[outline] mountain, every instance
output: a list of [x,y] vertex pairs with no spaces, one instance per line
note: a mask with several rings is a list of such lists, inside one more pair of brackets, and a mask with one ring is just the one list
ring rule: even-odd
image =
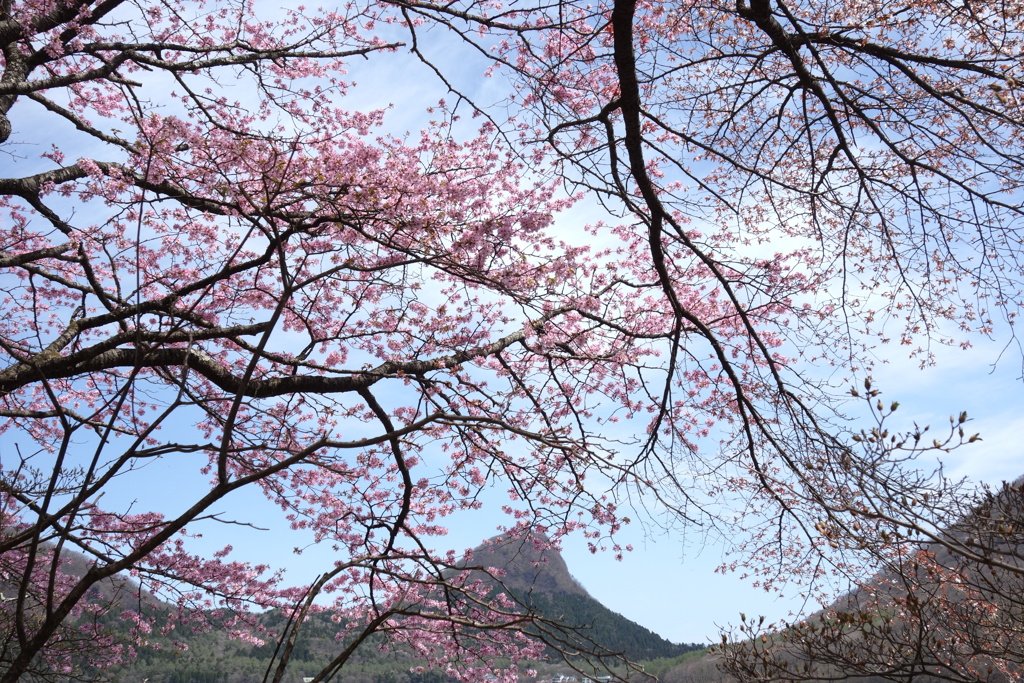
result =
[[571,627],[580,628],[587,638],[609,650],[623,653],[632,661],[646,661],[659,658],[673,658],[703,646],[674,644],[646,628],[609,609],[592,597],[571,574],[564,559],[558,551],[549,548],[549,539],[540,533],[516,538],[498,536],[488,540],[474,551],[472,565],[504,571],[500,586],[483,572],[480,577],[506,590],[525,604],[540,611],[545,617],[559,619]]
[[[492,538],[474,551],[473,566],[501,568],[503,588],[481,571],[480,577],[492,582],[496,590],[509,590],[522,602],[552,618],[562,618],[568,626],[580,628],[585,637],[611,651],[624,653],[629,659],[639,662],[676,657],[700,646],[674,644],[603,606],[572,576],[561,554],[546,548],[549,539],[540,535],[524,539]],[[130,665],[103,672],[86,669],[85,674],[116,681],[149,679],[150,683],[251,683],[262,680],[268,661],[274,656],[275,642],[257,646],[229,639],[222,628],[199,634],[180,628],[167,637],[159,632],[172,608],[147,595],[144,602],[147,613],[158,618],[147,647],[139,648],[137,659]],[[443,672],[434,670],[416,671],[419,660],[401,648],[382,651],[378,637],[371,637],[344,669],[345,683],[449,683]],[[337,627],[328,614],[312,615],[301,631],[290,667],[298,676],[317,671],[338,653]],[[137,588],[131,581],[111,581],[99,587],[92,597],[99,602],[112,600],[117,604]],[[260,617],[263,627],[277,632],[286,625],[281,611],[271,610]],[[101,621],[114,634],[128,635],[116,609]],[[557,666],[561,658],[552,657],[551,663],[540,663],[535,667],[549,677],[565,672]],[[81,574],[89,567],[86,558],[71,558],[66,566],[72,573]],[[210,613],[211,622],[221,618]]]

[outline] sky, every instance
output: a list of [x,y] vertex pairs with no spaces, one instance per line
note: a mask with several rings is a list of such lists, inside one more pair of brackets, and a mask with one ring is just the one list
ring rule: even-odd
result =
[[[767,594],[735,575],[714,572],[727,558],[723,544],[703,544],[699,529],[687,534],[662,532],[655,524],[645,526],[638,523],[623,530],[621,539],[635,548],[617,563],[609,552],[592,555],[581,538],[568,538],[563,553],[571,572],[594,597],[606,606],[676,642],[706,643],[718,640],[719,628],[738,622],[739,612],[777,620],[802,607],[799,596]],[[1024,474],[1024,455],[1019,441],[1024,424],[1020,353],[1014,346],[1007,347],[1005,334],[1000,340],[975,339],[970,350],[938,348],[936,366],[922,369],[897,347],[878,350],[886,362],[880,363],[873,377],[886,398],[902,403],[899,419],[908,426],[914,422],[942,426],[950,416],[966,410],[972,418],[972,431],[981,432],[982,441],[951,455],[944,464],[948,475],[995,483]],[[385,123],[392,132],[416,131],[426,118],[425,109],[445,93],[426,66],[410,66],[405,55],[353,64],[352,76],[358,84],[344,105],[350,109],[391,107]],[[318,572],[331,558],[322,551],[308,551],[298,558],[289,554],[296,541],[281,520],[270,513],[261,521],[270,531],[236,530],[231,537],[238,559],[264,560],[267,546],[279,547],[290,576],[297,579]],[[180,462],[157,462],[145,472],[148,489],[123,492],[126,501],[135,496],[152,506],[172,505],[194,475]],[[462,79],[481,103],[497,102],[503,94],[502,80],[480,78],[480,63],[463,59],[439,37],[430,45],[442,68]],[[457,517],[445,542],[455,549],[472,547],[493,534],[505,519],[485,514]],[[557,229],[567,236],[582,234],[580,224],[601,218],[598,208],[585,202],[559,219]],[[263,504],[243,491],[225,502],[240,509]],[[219,548],[222,540],[210,539],[210,549]],[[11,435],[3,437],[9,447]]]
[[[621,563],[588,557],[585,548],[571,548],[564,554],[570,570],[599,601],[673,641],[704,643],[718,640],[720,626],[738,625],[740,612],[776,621],[804,607],[798,590],[783,591],[781,596],[756,588],[736,574],[719,574],[714,571],[726,556],[722,545],[684,547],[684,538],[656,536],[637,542],[635,551],[626,555]],[[921,370],[914,361],[889,363],[873,375],[886,400],[898,400],[901,405],[897,415],[902,426],[929,425],[940,432],[950,417],[966,410],[971,418],[968,433],[981,433],[981,441],[949,454],[944,464],[947,476],[994,484],[1024,475],[1024,446],[1020,435],[1024,432],[1024,384],[1020,380],[1019,358],[1009,351],[1000,361],[1001,343],[980,341],[971,350],[948,349],[939,353],[939,365]]]

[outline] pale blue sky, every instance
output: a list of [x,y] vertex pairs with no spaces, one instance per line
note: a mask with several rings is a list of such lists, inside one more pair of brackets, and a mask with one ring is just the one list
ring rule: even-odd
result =
[[[800,606],[797,596],[779,597],[754,588],[734,575],[716,575],[713,569],[724,561],[725,548],[718,544],[702,546],[698,529],[686,536],[663,534],[653,527],[647,534],[637,523],[622,533],[622,543],[633,543],[635,550],[617,563],[610,553],[591,555],[580,537],[567,540],[564,555],[571,571],[600,602],[674,641],[702,643],[717,640],[718,626],[736,622],[739,612],[779,619]],[[1007,341],[976,340],[972,350],[938,349],[938,367],[920,370],[899,346],[879,348],[878,354],[889,359],[874,372],[875,381],[887,398],[903,404],[898,417],[909,427],[912,422],[942,426],[950,415],[966,410],[984,441],[949,456],[946,473],[994,483],[1024,473],[1020,434],[1024,424],[1019,351],[1012,346],[993,368]],[[423,110],[445,94],[427,68],[410,61],[405,53],[354,62],[352,76],[359,84],[343,105],[350,109],[392,106],[386,124],[393,133],[416,132],[427,116]],[[299,558],[291,554],[292,547],[303,544],[259,494],[239,491],[213,512],[226,512],[225,517],[249,518],[256,509],[255,523],[271,528],[266,532],[222,526],[223,536],[211,529],[195,546],[216,550],[228,541],[236,547],[235,558],[263,562],[270,556],[297,581],[307,580],[332,563],[329,552],[309,550]],[[125,503],[137,499],[145,508],[170,509],[183,501],[180,492],[207,479],[196,472],[199,466],[178,460],[153,463],[108,499]],[[458,76],[480,103],[489,104],[500,100],[504,86],[502,80],[479,78],[480,60],[464,59],[454,48],[435,50],[448,74]],[[495,534],[504,517],[488,511],[458,517],[446,544],[461,550]],[[558,220],[558,229],[566,235],[583,235],[581,223],[602,218],[597,208],[585,204]],[[9,433],[0,439],[0,448],[8,448],[16,435]],[[27,157],[42,147],[19,147]],[[53,138],[53,130],[40,134]]]

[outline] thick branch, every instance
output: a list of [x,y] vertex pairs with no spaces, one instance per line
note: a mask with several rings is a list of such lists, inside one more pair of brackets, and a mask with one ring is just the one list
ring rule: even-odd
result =
[[489,344],[475,347],[436,359],[398,362],[388,361],[368,370],[347,376],[285,376],[266,379],[254,379],[244,382],[227,367],[200,350],[192,348],[166,348],[149,350],[125,348],[113,349],[79,360],[80,355],[47,357],[45,353],[0,372],[0,395],[7,394],[38,381],[74,378],[86,374],[125,368],[147,368],[188,367],[228,393],[256,398],[264,398],[299,393],[321,394],[355,392],[366,388],[385,378],[407,375],[422,375],[438,369],[451,369],[477,358],[493,355],[525,339],[525,332],[519,331]]

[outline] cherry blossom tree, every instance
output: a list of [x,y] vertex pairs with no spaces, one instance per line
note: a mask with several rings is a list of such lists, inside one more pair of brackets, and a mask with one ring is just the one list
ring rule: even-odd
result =
[[[911,3],[880,12],[875,3],[533,3],[352,2],[330,10],[278,10],[236,2],[5,2],[1,16],[0,138],[10,162],[0,183],[3,217],[0,411],[3,418],[3,680],[66,675],[91,612],[119,609],[142,643],[151,626],[144,609],[87,599],[101,582],[128,571],[144,591],[177,600],[179,612],[166,628],[204,628],[218,607],[237,637],[263,639],[250,609],[290,609],[296,629],[310,610],[332,610],[339,623],[339,655],[316,679],[334,675],[371,633],[382,633],[453,675],[473,678],[491,672],[496,656],[525,660],[541,653],[536,635],[567,652],[598,649],[469,577],[471,558],[455,549],[436,550],[447,516],[480,508],[482,491],[494,483],[508,490],[509,533],[586,534],[595,546],[612,545],[628,502],[725,528],[737,518],[714,502],[752,502],[764,528],[739,518],[754,543],[780,550],[755,556],[764,566],[795,561],[801,571],[828,557],[826,526],[853,508],[836,502],[859,482],[839,473],[857,455],[836,414],[836,396],[801,362],[829,363],[855,374],[870,367],[872,336],[908,343],[927,362],[930,343],[970,341],[965,335],[1014,321],[1019,298],[1020,120],[1016,96],[1021,14],[1008,5]],[[291,586],[266,568],[194,553],[187,537],[197,528],[254,522],[218,512],[234,491],[258,490],[304,533],[340,558],[310,585]],[[344,65],[399,55],[432,69],[448,93],[418,135],[383,133],[384,112],[351,110]],[[158,459],[190,468],[206,483],[171,511],[115,502],[113,491]],[[489,109],[432,56],[441,30],[511,79],[507,106]],[[561,226],[557,216],[582,195],[608,209],[607,224]],[[927,482],[903,476],[905,461],[887,458],[857,470],[877,484],[885,471],[910,495]],[[81,576],[64,571],[71,550],[91,563]],[[284,635],[275,681],[284,677],[293,629]],[[469,106],[479,123],[471,133],[454,112]],[[103,655],[131,657],[130,645]]]
[[[494,658],[536,659],[546,643],[566,652],[604,654],[581,636],[491,591],[462,551],[435,548],[446,516],[479,508],[481,491],[496,482],[508,488],[508,534],[545,531],[551,543],[576,530],[600,543],[624,522],[616,505],[625,489],[657,498],[672,468],[635,457],[609,424],[646,411],[651,378],[687,386],[688,395],[657,415],[650,432],[669,428],[687,448],[736,402],[725,375],[699,357],[678,377],[657,358],[679,331],[643,247],[627,225],[605,252],[561,242],[552,229],[553,217],[574,200],[559,194],[543,149],[512,147],[507,132],[484,120],[474,135],[457,137],[455,116],[440,104],[420,135],[398,138],[379,132],[384,113],[347,111],[344,60],[374,59],[400,47],[377,36],[374,22],[402,21],[401,8],[350,5],[335,11],[281,11],[268,20],[243,4],[19,1],[3,7],[2,117],[8,174],[0,183],[4,211],[0,391],[4,421],[1,680],[67,677],[83,651],[97,667],[130,658],[155,626],[145,596],[175,601],[179,610],[162,629],[226,627],[239,639],[283,638],[272,680],[282,680],[296,632],[311,610],[332,610],[340,627],[338,656],[317,678],[330,678],[371,634],[381,633],[454,676],[477,677],[492,672]],[[217,526],[253,525],[244,512],[221,513],[224,502],[240,488],[261,491],[305,538],[330,547],[338,558],[312,585],[289,585],[266,566],[230,560],[230,547],[209,557],[192,552],[188,537]],[[707,266],[693,262],[672,267],[702,326],[736,355],[750,355],[745,322],[705,283]],[[181,491],[174,509],[151,509],[138,496],[116,501],[117,492],[158,459],[192,469],[204,484]],[[293,626],[284,634],[261,633],[252,609],[289,609]],[[134,600],[97,598],[98,588],[127,572],[137,584]],[[134,642],[114,644],[97,624],[112,613],[132,625]],[[755,393],[763,363],[754,358],[737,377]],[[242,83],[247,96],[231,100],[227,83]],[[77,574],[68,567],[81,554],[89,565]],[[763,314],[786,307],[782,294]]]

